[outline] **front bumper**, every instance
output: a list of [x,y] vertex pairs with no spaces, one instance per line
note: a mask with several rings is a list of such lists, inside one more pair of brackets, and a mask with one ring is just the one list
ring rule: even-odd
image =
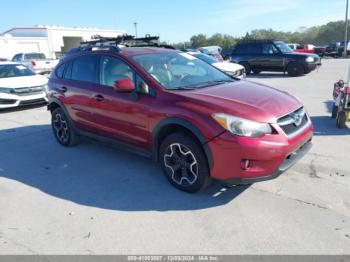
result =
[[[258,138],[248,138],[235,136],[228,132],[225,132],[208,143],[213,159],[213,165],[211,169],[211,175],[213,178],[234,184],[249,184],[255,182],[271,179],[277,177],[297,162],[310,149],[313,132],[313,127],[310,121],[304,130],[289,138],[278,126],[272,126],[277,130],[277,134],[268,135]],[[249,167],[245,169],[242,163],[249,159]]]
[[47,96],[45,92],[41,92],[43,93],[32,95],[28,95],[22,96],[10,94],[0,93],[0,109],[11,108],[28,105],[43,103],[48,102]]
[[308,73],[318,68],[322,65],[321,61],[317,61],[319,62],[309,63],[305,63],[304,68],[305,66],[305,72]]
[[290,155],[285,158],[285,159],[275,172],[272,174],[267,176],[263,176],[252,178],[239,178],[227,179],[223,181],[224,183],[232,185],[245,185],[264,181],[271,180],[278,177],[287,170],[300,160],[304,155],[308,153],[312,146],[312,144],[311,140],[305,144],[297,150]]

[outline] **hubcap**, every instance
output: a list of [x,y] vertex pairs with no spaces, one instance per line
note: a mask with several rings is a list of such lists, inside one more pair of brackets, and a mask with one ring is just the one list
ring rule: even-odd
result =
[[180,185],[191,185],[195,183],[197,179],[198,175],[198,164],[196,159],[193,153],[185,146],[179,143],[174,143],[169,145],[166,150],[164,156],[164,163],[172,180],[176,183]]
[[61,143],[67,143],[69,138],[69,133],[67,121],[65,119],[61,114],[56,114],[54,120],[53,119],[53,124],[55,131],[57,137]]

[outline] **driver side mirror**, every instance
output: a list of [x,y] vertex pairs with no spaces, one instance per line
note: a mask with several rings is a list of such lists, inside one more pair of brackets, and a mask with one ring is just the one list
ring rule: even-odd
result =
[[116,81],[115,80],[114,86],[114,90],[117,92],[131,92],[135,90],[135,85],[133,81],[131,79],[127,78],[122,78],[124,79],[120,79]]

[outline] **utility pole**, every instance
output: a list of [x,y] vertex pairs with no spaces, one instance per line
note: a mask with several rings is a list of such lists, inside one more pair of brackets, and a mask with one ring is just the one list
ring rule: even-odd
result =
[[345,24],[345,38],[344,45],[343,56],[347,56],[347,49],[348,33],[348,0],[346,0],[346,9]]
[[137,27],[138,23],[136,22],[134,22],[135,31],[135,35],[136,39],[138,35]]

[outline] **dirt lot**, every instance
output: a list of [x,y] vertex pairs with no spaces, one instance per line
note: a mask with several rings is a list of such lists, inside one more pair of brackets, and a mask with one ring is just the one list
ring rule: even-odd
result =
[[226,190],[217,182],[206,191],[193,195],[179,192],[168,184],[158,167],[148,159],[93,143],[87,142],[73,148],[64,148],[58,145],[51,132],[50,117],[45,107],[7,111],[0,113],[0,254],[201,254],[350,254],[350,129],[339,130],[335,126],[335,121],[330,118],[332,84],[341,77],[346,77],[350,60],[324,60],[320,70],[303,77],[292,78],[279,74],[264,74],[250,77],[249,81],[261,82],[280,88],[296,96],[304,103],[310,114],[315,127],[314,145],[310,153],[295,166],[280,177],[272,181],[255,184],[250,187],[233,187]]

